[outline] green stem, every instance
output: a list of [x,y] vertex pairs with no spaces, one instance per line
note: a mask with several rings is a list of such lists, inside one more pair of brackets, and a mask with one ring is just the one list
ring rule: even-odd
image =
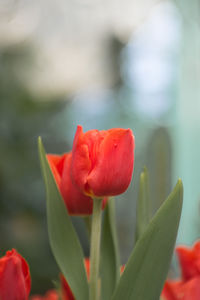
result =
[[95,199],[94,197],[93,201],[93,205],[92,226],[91,238],[90,259],[90,272],[89,293],[89,299],[92,300],[98,300],[100,295],[99,284],[98,285],[99,272],[100,252],[100,247],[101,227],[101,218],[102,208],[101,210],[102,204],[102,199]]
[[91,216],[86,216],[84,217],[83,218],[84,222],[87,230],[87,233],[90,240],[91,234],[92,221],[91,223],[92,219]]

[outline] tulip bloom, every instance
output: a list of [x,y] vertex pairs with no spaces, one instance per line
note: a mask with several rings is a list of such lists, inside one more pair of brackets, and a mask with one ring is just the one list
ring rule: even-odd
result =
[[130,183],[133,171],[134,157],[134,137],[130,129],[122,129],[118,128],[100,131],[96,130],[91,130],[83,134],[82,126],[78,126],[77,129],[73,144],[71,170],[73,179],[75,183],[84,194],[93,197],[114,196],[123,193],[128,187]]
[[200,298],[200,276],[199,276],[185,282],[181,281],[167,281],[164,286],[163,292],[162,296],[163,294],[164,299],[169,300],[199,300]]
[[0,259],[0,300],[27,300],[30,292],[31,284],[31,279],[28,265],[24,258],[14,249],[10,250],[12,251],[7,251],[5,256]]
[[181,274],[184,281],[186,281],[190,279],[195,277],[200,276],[200,241],[197,241],[192,248],[182,247],[178,247],[176,250],[181,268]]
[[[32,296],[31,299],[32,300],[59,300],[59,296],[56,290],[49,290],[44,296],[36,295]],[[67,300],[69,299],[64,299]]]
[[200,299],[200,240],[192,248],[180,247],[177,248],[176,251],[178,255],[179,261],[181,268],[181,278],[178,280],[167,280],[164,286],[162,294],[163,298],[167,300],[196,300]]
[[[93,202],[92,198],[88,196],[83,194],[76,186],[73,182],[71,175],[71,167],[72,153],[66,153],[62,155],[57,155],[47,154],[47,158],[49,163],[56,182],[64,201],[70,215],[87,215],[92,214],[93,208]],[[103,202],[103,209],[106,203],[106,197]]]

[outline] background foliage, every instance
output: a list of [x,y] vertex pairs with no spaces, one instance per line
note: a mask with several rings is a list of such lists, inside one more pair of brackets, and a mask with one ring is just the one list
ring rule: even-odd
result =
[[[15,246],[29,262],[32,276],[32,292],[43,292],[52,286],[52,280],[57,278],[58,270],[51,253],[47,235],[45,212],[45,195],[39,165],[37,150],[37,137],[41,134],[47,152],[60,153],[71,150],[73,137],[77,124],[82,124],[85,131],[92,128],[105,129],[112,127],[129,127],[133,129],[136,139],[135,168],[132,184],[128,191],[117,199],[117,221],[120,244],[121,262],[125,263],[134,243],[133,230],[136,218],[136,200],[138,196],[139,176],[144,165],[148,166],[149,174],[150,197],[153,202],[151,212],[152,216],[171,190],[177,177],[182,177],[185,190],[185,203],[178,241],[191,244],[199,234],[198,210],[199,188],[199,133],[200,125],[199,118],[200,108],[198,80],[199,76],[199,19],[195,17],[198,12],[198,0],[193,0],[188,7],[187,1],[149,1],[148,5],[143,2],[126,3],[126,10],[120,2],[114,9],[111,4],[100,9],[98,3],[91,5],[89,0],[83,4],[59,1],[49,4],[48,18],[45,18],[45,6],[42,10],[38,1],[26,4],[21,0],[0,2],[0,171],[0,227],[1,245],[0,254]],[[73,218],[86,255],[89,254],[87,234],[83,229],[83,223]],[[66,15],[69,10],[75,22],[69,20]]]

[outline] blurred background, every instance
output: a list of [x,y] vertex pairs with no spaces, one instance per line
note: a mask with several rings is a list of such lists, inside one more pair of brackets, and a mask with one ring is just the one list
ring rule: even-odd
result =
[[[184,207],[177,242],[190,245],[200,236],[199,208],[200,190],[200,99],[199,95],[200,63],[200,5],[198,0],[187,1],[183,0],[166,1],[150,0],[131,1],[70,0],[0,0],[0,246],[0,254],[3,255],[7,249],[14,247],[29,261],[32,277],[32,293],[42,293],[53,286],[52,280],[57,278],[58,270],[50,249],[48,241],[45,211],[45,192],[40,171],[37,149],[37,137],[41,134],[47,152],[62,153],[70,150],[77,124],[81,124],[85,131],[92,129],[106,129],[114,127],[132,128],[136,139],[135,168],[132,183],[127,192],[116,199],[117,211],[117,221],[122,263],[126,262],[134,243],[135,210],[138,193],[139,176],[145,164],[148,168],[150,177],[150,193],[153,203],[152,215],[169,193],[179,177],[183,178],[184,190]],[[88,255],[88,242],[82,221],[73,218],[86,254]]]

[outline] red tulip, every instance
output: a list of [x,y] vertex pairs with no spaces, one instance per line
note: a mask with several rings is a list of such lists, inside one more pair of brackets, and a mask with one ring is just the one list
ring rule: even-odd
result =
[[[73,182],[71,178],[71,162],[72,156],[71,152],[61,155],[57,155],[47,154],[47,158],[49,162],[52,172],[56,181],[61,194],[67,207],[68,211],[70,215],[87,215],[92,214],[93,206],[93,202],[92,198],[83,194],[76,186]],[[106,199],[104,199],[103,204],[103,209],[106,203]]]
[[181,278],[178,280],[167,280],[165,284],[163,289],[162,296],[167,300],[200,300],[200,240],[192,248],[180,247],[177,248],[176,251],[177,252],[181,268]]
[[183,281],[168,281],[165,283],[162,295],[166,300],[199,300],[200,298],[200,276],[199,276],[185,282]]
[[30,292],[31,284],[31,279],[28,265],[24,258],[14,249],[10,250],[12,251],[7,251],[5,256],[0,259],[0,300],[27,300]]
[[[32,300],[59,300],[59,296],[56,290],[49,290],[44,296],[36,295],[32,296],[31,299]],[[64,299],[67,300],[69,299]]]
[[195,244],[192,248],[180,247],[177,248],[176,251],[178,255],[179,260],[181,267],[182,276],[183,280],[188,280],[191,278],[198,276],[200,276],[200,241],[199,241],[195,243]]
[[128,187],[130,183],[133,171],[134,155],[134,137],[130,129],[123,129],[117,128],[104,131],[93,130],[83,133],[82,127],[78,126],[74,140],[72,152],[72,166],[71,164],[72,177],[75,183],[83,193],[92,197],[98,197],[118,195],[124,192]]
[[[72,292],[70,287],[62,274],[60,275],[61,287],[61,299],[64,300],[75,300],[75,299]],[[49,290],[44,296],[35,295],[31,297],[31,300],[59,300],[59,296],[57,291],[53,290]],[[87,275],[89,279],[89,272],[90,264],[89,259],[86,258],[84,261]]]

